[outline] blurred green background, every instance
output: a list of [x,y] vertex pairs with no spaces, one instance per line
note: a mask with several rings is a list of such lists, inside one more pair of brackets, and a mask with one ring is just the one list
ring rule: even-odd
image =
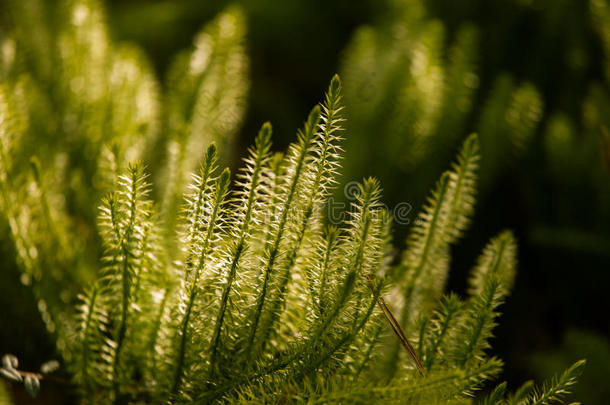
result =
[[[238,135],[235,156],[243,156],[263,121],[273,122],[275,148],[280,150],[292,141],[308,110],[319,100],[333,72],[341,73],[344,82],[347,124],[343,183],[370,175],[378,177],[384,187],[384,199],[391,208],[404,201],[412,206],[408,220],[413,220],[433,182],[449,164],[461,140],[471,132],[479,132],[482,146],[481,181],[473,226],[454,252],[449,290],[464,291],[467,273],[481,245],[505,227],[514,230],[520,244],[519,269],[514,293],[505,305],[493,351],[506,361],[504,377],[513,388],[528,378],[543,378],[585,356],[590,360],[574,397],[586,403],[609,403],[610,394],[601,382],[610,372],[608,359],[610,328],[608,316],[610,275],[610,137],[602,129],[610,126],[610,3],[606,0],[462,0],[394,1],[250,0],[240,2],[247,20],[246,51],[251,64],[245,118]],[[161,83],[166,83],[169,66],[177,52],[189,48],[201,26],[233,2],[111,0],[105,3],[110,36],[115,41],[135,42],[145,50]],[[4,237],[2,248],[0,350],[18,354],[28,366],[54,356],[53,344],[47,338],[29,289],[21,285],[10,245]],[[409,227],[404,223],[395,226],[395,245],[401,247]],[[335,198],[345,199],[341,187]],[[15,290],[4,295],[5,285]]]

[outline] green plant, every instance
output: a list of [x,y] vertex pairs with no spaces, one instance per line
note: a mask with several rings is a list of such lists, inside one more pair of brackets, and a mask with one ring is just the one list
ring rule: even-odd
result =
[[[143,52],[132,44],[116,44],[109,39],[102,6],[98,1],[64,0],[56,7],[46,2],[10,2],[2,19],[0,106],[0,171],[2,194],[0,205],[6,221],[3,225],[12,238],[22,273],[21,282],[32,286],[47,329],[56,335],[60,351],[66,350],[65,322],[70,323],[70,309],[81,287],[95,279],[102,249],[96,227],[97,207],[102,196],[114,188],[118,173],[131,161],[146,158],[156,180],[155,197],[161,203],[165,229],[173,229],[170,220],[175,217],[190,173],[196,168],[207,143],[215,140],[223,145],[228,161],[231,141],[242,120],[248,63],[243,50],[244,23],[242,12],[237,8],[228,9],[200,31],[192,51],[181,52],[174,62],[162,97],[161,88]],[[171,245],[171,234],[165,231],[163,243]],[[25,27],[34,27],[35,35]],[[171,255],[159,259],[171,261]]]
[[575,397],[584,403],[604,403],[609,394],[609,388],[604,386],[605,377],[610,371],[610,345],[606,337],[589,332],[576,330],[569,330],[563,337],[561,347],[552,351],[548,350],[537,352],[530,356],[529,362],[536,378],[544,378],[553,374],[554,370],[566,367],[574,357],[587,357],[587,366],[585,371],[579,379],[578,385],[573,390]]
[[[376,180],[365,180],[347,222],[338,228],[323,228],[323,207],[338,167],[341,113],[339,79],[334,77],[323,105],[314,109],[278,167],[270,153],[271,125],[264,124],[233,192],[229,195],[229,169],[217,174],[215,145],[210,146],[189,193],[177,236],[178,260],[163,269],[161,235],[142,165],[130,165],[100,209],[100,226],[105,251],[101,276],[82,296],[66,362],[85,400],[96,403],[110,398],[116,403],[137,400],[157,402],[266,401],[298,400],[326,402],[330,401],[410,399],[414,402],[457,400],[479,388],[482,382],[499,374],[502,362],[486,355],[498,308],[511,287],[515,264],[515,241],[508,232],[492,240],[474,267],[469,298],[464,302],[454,295],[446,297],[434,313],[448,268],[448,248],[466,228],[472,207],[479,147],[476,137],[468,138],[453,169],[442,176],[412,235],[402,262],[393,272],[388,260],[390,215],[379,207],[380,189]],[[418,325],[417,352],[426,367],[422,377],[412,363],[397,356],[389,373],[380,372],[373,359],[383,355],[389,345],[382,344],[384,319],[376,305],[391,281],[404,292],[403,325]],[[573,383],[577,368],[543,390],[543,394]],[[267,216],[270,205],[278,208],[275,216]]]
[[[26,58],[3,58],[5,76],[0,93],[0,205],[7,220],[26,283],[33,285],[39,306],[79,400],[84,403],[298,402],[325,403],[463,403],[501,372],[502,362],[488,353],[499,307],[512,287],[516,264],[516,244],[511,232],[503,232],[488,243],[473,270],[466,299],[444,293],[450,262],[450,249],[466,231],[473,209],[479,158],[479,143],[476,136],[467,137],[452,168],[442,175],[412,229],[401,261],[393,261],[391,234],[392,216],[382,207],[380,185],[375,179],[364,179],[344,222],[329,224],[325,216],[326,201],[335,186],[340,167],[343,112],[340,79],[334,76],[322,104],[313,108],[297,138],[284,154],[271,152],[271,124],[263,125],[232,187],[229,169],[220,170],[217,146],[209,140],[226,141],[239,121],[244,61],[240,41],[243,29],[239,10],[231,9],[205,29],[192,55],[178,58],[172,76],[183,78],[167,93],[165,119],[158,117],[155,90],[144,63],[105,40],[102,13],[96,2],[74,1],[64,6],[70,22],[57,30],[59,68],[29,65]],[[566,394],[583,365],[581,361],[537,391],[528,383],[505,403],[548,403]],[[0,372],[35,395],[45,375],[19,370],[17,358],[7,355]],[[49,52],[46,47],[28,43],[28,36],[18,32],[12,46],[18,51]],[[228,125],[201,138],[227,107],[232,109]],[[31,159],[28,152],[40,137],[40,131],[50,137]],[[490,393],[488,404],[504,400],[505,384]],[[124,109],[141,96],[146,102],[142,112]],[[184,198],[185,182],[201,157],[202,161]],[[170,156],[157,157],[158,145],[169,145]],[[158,119],[169,133],[164,139],[155,130]],[[117,88],[110,86],[119,71],[126,75]],[[93,208],[104,193],[96,224]],[[101,44],[104,55],[92,52],[91,43]],[[152,188],[147,171],[163,185]],[[14,7],[27,15],[42,9]],[[203,70],[188,70],[204,60]],[[53,44],[53,34],[40,37]],[[53,82],[50,90],[38,87]]]

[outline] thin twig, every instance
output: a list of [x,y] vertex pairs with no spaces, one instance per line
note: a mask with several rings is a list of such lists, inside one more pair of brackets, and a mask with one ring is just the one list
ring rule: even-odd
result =
[[58,377],[51,375],[47,375],[39,373],[20,370],[14,369],[22,378],[30,376],[39,380],[43,380],[55,382],[64,385],[74,385],[71,381]]
[[374,296],[386,319],[390,325],[394,333],[395,333],[402,345],[415,363],[418,370],[422,376],[425,376],[425,370],[418,357],[416,352],[406,336],[404,330],[387,305],[384,299],[378,294],[376,292],[373,280],[371,274],[366,274],[369,286],[374,295]]

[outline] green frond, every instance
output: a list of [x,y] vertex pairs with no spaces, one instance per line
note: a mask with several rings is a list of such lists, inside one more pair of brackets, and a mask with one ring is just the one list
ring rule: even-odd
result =
[[534,388],[534,381],[526,381],[524,384],[508,397],[506,401],[507,405],[512,405],[523,404]]
[[504,231],[490,241],[477,260],[477,264],[471,272],[469,292],[471,296],[475,296],[481,293],[488,279],[492,277],[496,277],[500,284],[503,294],[507,295],[511,289],[514,282],[516,272],[517,248],[515,239],[511,231]]
[[[448,249],[443,232],[443,221],[446,216],[450,175],[444,172],[429,200],[429,205],[425,206],[421,218],[417,220],[407,240],[407,247],[397,273],[398,277],[405,277],[406,281],[402,283],[399,293],[403,299],[399,321],[401,325],[407,326],[416,319],[420,313],[430,309],[430,301],[434,301],[433,290],[436,285],[443,282],[448,266]],[[400,347],[398,342],[394,342],[387,363],[388,376],[393,376],[400,361]]]
[[478,137],[473,133],[464,141],[456,162],[452,164],[452,169],[449,173],[450,181],[451,204],[448,212],[448,216],[446,225],[448,236],[447,243],[452,244],[462,237],[464,230],[468,228],[472,214],[473,216],[477,181],[477,171],[480,158],[479,145]]
[[[400,309],[400,324],[404,326],[410,325],[421,316],[429,313],[441,297],[444,289],[449,267],[449,245],[456,243],[469,224],[469,219],[473,211],[479,155],[477,135],[471,135],[465,141],[451,170],[443,174],[411,230],[407,240],[407,247],[400,264],[393,275],[397,285],[402,291],[395,293],[401,295],[403,299]],[[394,375],[400,360],[398,343],[394,342],[393,350],[389,355],[387,366],[389,375]]]
[[483,289],[480,294],[472,301],[470,306],[466,312],[462,324],[458,326],[458,330],[455,335],[454,350],[451,354],[455,361],[459,366],[464,367],[474,362],[478,362],[484,358],[484,351],[490,347],[489,340],[492,336],[493,329],[496,325],[495,319],[499,315],[496,309],[502,302],[503,297],[500,291],[500,284],[498,280],[494,275],[487,279]]
[[283,185],[286,180],[285,171],[286,173],[285,156],[283,152],[275,152],[269,160],[268,176],[266,176],[264,183],[265,187],[268,191],[263,198],[263,204],[269,214],[264,216],[262,226],[262,233],[260,237],[260,245],[265,246],[269,244],[273,235],[274,227],[274,222],[277,216],[282,194]]
[[315,242],[315,253],[308,258],[308,262],[305,266],[308,281],[311,292],[312,304],[316,309],[316,313],[320,316],[327,310],[329,303],[328,291],[336,282],[335,275],[332,270],[336,266],[339,259],[338,254],[338,245],[340,241],[341,230],[334,226],[328,226],[325,230],[323,236],[319,238]]
[[479,119],[477,130],[480,136],[482,157],[481,164],[481,188],[486,190],[492,181],[507,164],[512,162],[514,158],[524,153],[542,117],[544,107],[540,96],[536,89],[530,84],[518,84],[510,74],[502,73],[496,78]]
[[339,133],[342,129],[341,124],[344,120],[342,116],[343,104],[342,106],[341,83],[339,75],[334,75],[325,96],[325,101],[321,106],[321,118],[319,126],[319,132],[315,141],[317,147],[314,151],[316,168],[313,182],[310,192],[318,202],[324,202],[330,190],[329,189],[336,181],[335,179],[338,175],[340,157],[342,149],[339,143],[342,139]]
[[[482,403],[499,403],[509,405],[538,405],[559,403],[563,403],[563,399],[570,394],[570,390],[576,383],[583,370],[586,360],[580,360],[575,363],[558,375],[543,383],[539,388],[531,381],[526,382],[516,391],[505,399],[504,398],[505,382],[500,386]],[[496,401],[492,402],[492,398]]]
[[194,170],[201,157],[201,153],[210,142],[214,141],[219,145],[222,152],[221,161],[227,164],[232,141],[241,124],[245,108],[245,97],[248,87],[247,75],[248,61],[244,50],[245,18],[242,11],[237,7],[232,7],[223,12],[201,30],[196,37],[193,51],[180,54],[171,66],[168,75],[168,91],[164,104],[167,109],[167,117],[166,126],[171,137],[167,141],[166,169],[162,177],[163,193],[162,200],[164,215],[168,231],[173,228],[183,192],[188,182],[188,173]]
[[424,293],[432,302],[441,296],[447,274],[449,246],[457,241],[469,224],[469,219],[472,214],[476,189],[476,178],[479,156],[478,141],[476,135],[472,135],[465,140],[456,162],[452,166],[452,170],[443,174],[436,188],[408,237],[407,246],[398,275],[405,274],[405,306],[403,310],[403,321],[417,318],[417,312],[409,306],[413,305],[421,310],[430,306],[430,302],[422,304],[417,297],[423,288],[430,289],[430,294]]
[[[372,378],[378,378],[373,365],[377,362],[383,361],[378,348],[382,345],[380,338],[385,330],[388,321],[392,327],[398,327],[399,335],[403,332],[400,325],[394,325],[395,317],[390,311],[384,297],[389,287],[388,275],[393,259],[391,235],[392,217],[388,211],[378,210],[373,220],[375,229],[379,229],[378,240],[377,264],[363,275],[367,280],[369,291],[374,297],[377,302],[378,310],[371,314],[371,318],[364,327],[362,331],[356,338],[345,357],[346,361],[344,373],[356,381],[364,371]],[[401,342],[407,345],[409,351],[410,342]],[[400,340],[403,336],[395,336]]]
[[574,167],[568,163],[573,156],[577,143],[576,133],[574,123],[567,115],[560,113],[556,113],[549,118],[544,133],[544,143],[545,153],[549,161],[551,170],[559,177],[563,177],[574,171]]
[[83,384],[85,392],[94,385],[102,384],[110,379],[112,371],[110,364],[112,357],[112,353],[108,351],[108,345],[104,344],[104,335],[107,331],[108,319],[104,304],[100,286],[95,284],[92,288],[79,296],[81,301],[77,309],[78,324],[77,329],[77,335],[74,339],[81,347],[74,351],[75,357],[73,364],[76,382]]
[[444,173],[438,182],[428,201],[428,205],[424,206],[423,211],[414,226],[407,240],[407,249],[403,257],[402,265],[403,269],[402,273],[406,275],[409,279],[408,284],[410,288],[414,288],[414,284],[428,263],[440,262],[439,257],[447,255],[444,251],[445,242],[442,223],[447,210],[445,202],[449,191],[450,174]]
[[368,274],[375,274],[379,260],[385,252],[381,251],[387,237],[385,223],[377,219],[385,215],[380,205],[381,189],[378,180],[373,178],[366,178],[359,187],[359,191],[352,209],[349,213],[350,217],[347,222],[347,238],[345,249],[349,252],[349,271],[354,272],[362,276]]
[[495,379],[502,371],[504,363],[499,359],[495,357],[490,357],[480,362],[475,366],[462,369],[463,370],[458,369],[454,384],[454,388],[456,395],[463,396],[472,397],[476,391],[480,389],[484,384],[486,382]]
[[427,333],[423,335],[424,341],[420,343],[422,346],[422,355],[425,368],[429,371],[434,367],[436,362],[445,358],[448,354],[445,342],[453,337],[451,335],[455,330],[455,326],[459,319],[463,309],[463,304],[457,295],[452,294],[444,297],[441,301],[440,307],[434,314],[427,328]]
[[509,105],[506,111],[506,118],[509,128],[509,137],[515,152],[515,155],[519,156],[525,153],[530,147],[534,133],[543,114],[544,105],[541,96],[535,87],[529,83],[524,83],[516,89],[513,94]]
[[503,382],[494,388],[494,390],[481,401],[478,403],[481,405],[495,405],[501,403],[506,391],[507,383]]
[[544,383],[540,388],[535,387],[531,393],[525,401],[526,404],[536,405],[553,404],[551,403],[561,402],[562,398],[569,394],[572,386],[576,383],[578,378],[582,372],[585,364],[585,360],[580,360],[572,365],[561,374]]
[[215,173],[217,169],[217,149],[215,143],[211,143],[207,149],[198,174],[193,175],[193,181],[190,186],[190,192],[186,197],[186,202],[184,210],[184,217],[186,221],[186,227],[183,238],[187,245],[186,268],[184,274],[185,280],[192,277],[194,263],[201,254],[200,250],[201,246],[201,237],[204,232],[205,228],[211,225],[208,221],[211,207],[214,203],[215,189],[214,190],[216,180]]
[[262,212],[265,208],[263,205],[265,197],[274,192],[269,187],[267,183],[270,176],[269,170],[274,171],[268,167],[271,158],[270,153],[272,128],[270,123],[264,123],[255,140],[255,146],[249,150],[249,155],[244,161],[246,166],[237,174],[237,179],[236,190],[231,198],[236,214],[233,220],[233,228],[235,232],[235,237],[239,239],[239,243],[243,244],[251,232],[251,228],[256,222],[265,220],[260,217]]
[[102,294],[114,326],[111,331],[112,341],[106,340],[112,351],[112,376],[113,394],[115,399],[120,397],[124,388],[122,382],[127,369],[134,364],[126,361],[123,355],[126,345],[133,344],[133,327],[136,322],[138,309],[137,302],[139,286],[144,275],[152,270],[146,265],[154,262],[146,259],[150,252],[149,238],[153,228],[151,221],[151,203],[148,198],[149,188],[142,164],[136,163],[128,168],[127,173],[119,177],[119,190],[108,196],[101,208],[100,227],[105,247],[104,267],[100,282],[105,287]]

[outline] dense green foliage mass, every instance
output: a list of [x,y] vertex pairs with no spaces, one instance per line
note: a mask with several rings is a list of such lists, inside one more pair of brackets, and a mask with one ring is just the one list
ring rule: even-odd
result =
[[[344,181],[373,173],[384,184],[386,201],[392,206],[406,200],[416,208],[425,197],[426,191],[468,132],[478,132],[482,156],[477,210],[471,232],[454,252],[455,271],[449,281],[452,289],[461,289],[471,255],[489,234],[510,226],[520,241],[520,261],[522,269],[503,324],[497,348],[507,360],[506,376],[511,381],[519,381],[525,374],[546,375],[560,364],[567,366],[577,350],[552,357],[558,360],[534,370],[528,366],[532,348],[546,352],[562,349],[563,334],[574,329],[596,334],[601,343],[597,357],[602,357],[608,348],[609,324],[598,319],[597,308],[610,306],[604,286],[609,282],[610,244],[610,117],[610,90],[608,34],[610,2],[603,0],[582,1],[522,0],[407,1],[389,0],[385,8],[356,29],[337,62],[345,85],[347,139]],[[587,368],[577,399],[594,392],[588,402],[608,403],[608,395],[596,388],[595,381],[608,373]],[[395,226],[395,235],[401,237],[409,232],[408,226]],[[582,357],[590,357],[585,341],[579,348]]]
[[[497,94],[504,102],[491,102],[481,128],[481,141],[473,134],[462,143],[456,161],[442,174],[410,229],[404,252],[396,255],[392,242],[392,215],[381,203],[381,186],[375,178],[362,180],[343,221],[328,221],[326,202],[336,187],[341,165],[343,126],[351,133],[378,128],[382,133],[400,135],[383,147],[397,152],[404,165],[418,167],[432,153],[434,134],[455,131],[459,136],[475,83],[469,51],[477,30],[465,27],[452,53],[453,64],[448,70],[434,63],[440,26],[417,19],[422,12],[409,10],[414,32],[397,32],[408,37],[410,75],[402,78],[404,87],[395,86],[393,78],[404,68],[404,50],[383,48],[383,33],[362,29],[351,46],[346,65],[355,68],[369,61],[388,91],[378,93],[378,107],[358,106],[359,71],[346,71],[345,110],[339,76],[333,77],[322,103],[314,107],[285,153],[271,151],[271,124],[264,123],[236,176],[218,167],[230,160],[231,146],[244,114],[248,64],[244,49],[245,21],[240,8],[229,8],[202,29],[190,51],[178,54],[168,73],[167,91],[163,91],[143,53],[133,45],[118,44],[109,39],[102,7],[97,1],[67,0],[52,12],[41,2],[10,2],[17,23],[2,37],[0,63],[0,205],[21,271],[21,282],[30,287],[48,332],[53,336],[70,397],[82,403],[184,403],[239,402],[268,403],[470,403],[477,392],[499,376],[503,363],[490,353],[490,341],[501,306],[515,282],[517,244],[510,230],[499,233],[484,247],[472,269],[466,297],[445,293],[453,248],[471,224],[478,178],[491,185],[500,156],[482,154],[492,133],[502,132],[516,149],[525,148],[543,105],[530,85],[515,86],[509,77],[499,78]],[[502,383],[481,399],[483,403],[550,404],[567,394],[584,364],[579,362],[540,388],[528,383],[508,395]],[[57,365],[45,364],[40,374],[21,370],[17,357],[5,355],[0,373],[35,396],[52,378]],[[502,131],[495,128],[505,100],[511,105]],[[0,401],[10,401],[2,383]]]
[[[589,31],[581,27],[568,26],[575,34],[561,43],[564,55],[550,55],[568,59],[569,78],[551,83],[557,93],[564,91],[565,81],[579,82],[580,99],[546,99],[534,82],[520,79],[518,74],[500,70],[489,71],[489,41],[500,42],[501,37],[484,25],[477,25],[467,19],[451,25],[433,16],[431,12],[468,14],[467,4],[452,7],[441,1],[390,1],[388,14],[377,23],[359,27],[346,48],[341,66],[346,86],[345,95],[348,118],[347,128],[352,135],[347,141],[346,149],[351,158],[345,163],[348,176],[358,175],[371,166],[378,167],[378,175],[389,190],[399,190],[404,178],[408,179],[414,197],[419,198],[461,140],[466,130],[479,133],[483,157],[481,161],[481,193],[484,198],[496,190],[505,173],[523,164],[529,169],[531,159],[543,159],[545,171],[555,179],[561,191],[573,189],[592,195],[591,209],[604,224],[590,224],[601,234],[608,228],[608,208],[610,204],[607,181],[609,143],[601,128],[610,125],[608,82],[608,57],[596,61],[597,54],[583,55],[591,39],[582,36]],[[581,8],[568,1],[548,5],[541,1],[531,7],[543,9],[545,5],[555,14],[548,15],[541,35],[527,40],[535,41],[539,48],[552,46],[561,30],[560,20]],[[587,8],[588,30],[599,33],[603,52],[610,56],[607,39],[610,20],[610,7],[604,0],[591,0]],[[577,203],[568,198],[556,215],[559,222],[567,222],[568,211],[576,217]],[[508,24],[528,18],[527,7],[523,6],[522,16],[507,14],[502,21],[488,20],[486,24]],[[494,2],[497,12],[522,10],[509,2]],[[544,50],[537,49],[535,62],[543,64],[546,60]],[[564,66],[544,66],[548,71],[540,73],[549,76]],[[589,77],[592,69],[603,69],[601,79]],[[530,182],[539,181],[537,173],[526,173]],[[546,195],[540,192],[533,197],[542,201]],[[371,133],[376,134],[376,142],[370,142]],[[498,46],[493,52],[503,52]],[[515,55],[515,63],[522,61]]]

